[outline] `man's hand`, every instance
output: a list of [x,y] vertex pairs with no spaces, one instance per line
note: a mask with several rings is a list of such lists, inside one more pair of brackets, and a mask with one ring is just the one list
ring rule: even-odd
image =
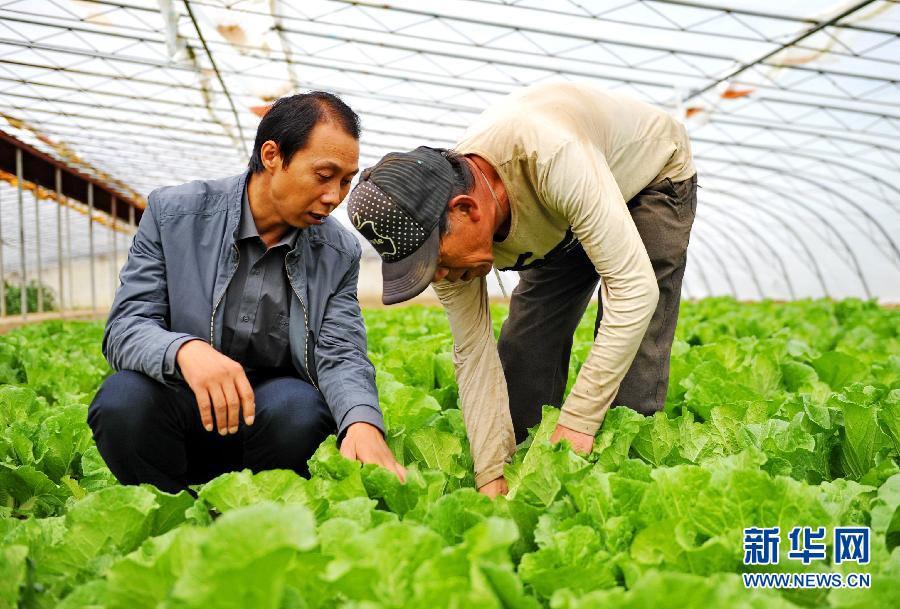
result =
[[500,495],[506,495],[508,492],[508,486],[507,482],[503,476],[501,476],[485,484],[478,489],[478,491],[492,499]]
[[589,434],[582,433],[561,425],[557,425],[550,439],[552,445],[564,439],[569,441],[574,451],[579,454],[586,455],[592,452],[594,436]]
[[348,459],[357,460],[364,464],[369,463],[380,465],[393,472],[398,476],[401,482],[405,482],[406,471],[404,467],[398,463],[386,443],[380,430],[374,426],[367,423],[360,422],[352,424],[348,427],[340,448],[341,454]]
[[213,411],[215,415],[215,422],[220,435],[237,433],[239,425],[239,417],[242,410],[246,425],[252,425],[255,417],[254,393],[242,366],[237,362],[222,354],[204,341],[198,339],[189,341],[180,346],[176,356],[177,363],[186,382],[195,394],[202,423],[207,431],[213,431]]

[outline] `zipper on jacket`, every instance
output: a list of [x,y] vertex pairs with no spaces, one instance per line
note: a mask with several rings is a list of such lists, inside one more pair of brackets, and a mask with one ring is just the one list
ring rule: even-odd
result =
[[310,334],[307,308],[303,299],[294,286],[290,272],[287,265],[287,259],[285,259],[285,270],[293,291],[300,301],[304,316],[305,343],[304,354],[304,363],[310,382],[317,390],[321,392],[314,378],[309,365],[308,354],[310,343]]
[[209,342],[210,346],[214,346],[214,320],[217,309],[227,291],[227,288],[233,278],[233,276],[239,265],[240,253],[236,243],[231,245],[235,252],[237,264],[234,267],[219,298],[214,305],[212,312],[210,323],[210,331]]

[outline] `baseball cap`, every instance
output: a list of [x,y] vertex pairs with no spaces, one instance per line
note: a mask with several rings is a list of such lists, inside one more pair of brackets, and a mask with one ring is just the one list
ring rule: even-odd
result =
[[383,289],[382,300],[384,304],[393,304],[409,300],[424,291],[431,282],[438,264],[440,239],[439,221],[453,190],[454,172],[450,163],[440,150],[422,146],[410,152],[395,152],[387,154],[374,166],[362,172],[359,181],[348,197],[348,215],[355,228],[368,240],[382,259]]

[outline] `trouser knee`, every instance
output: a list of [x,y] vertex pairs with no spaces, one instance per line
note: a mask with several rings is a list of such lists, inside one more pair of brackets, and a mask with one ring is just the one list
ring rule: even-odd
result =
[[141,373],[127,370],[115,373],[104,381],[89,407],[87,420],[100,453],[115,476],[124,484],[137,483],[129,465],[133,453],[154,436],[153,428],[161,409],[160,402],[163,398],[163,385]]
[[244,446],[245,465],[256,471],[279,468],[291,469],[308,476],[307,462],[324,439],[336,432],[336,423],[321,393],[311,385],[299,379],[284,377],[265,382],[256,388],[256,415],[254,424],[248,430],[248,436]]

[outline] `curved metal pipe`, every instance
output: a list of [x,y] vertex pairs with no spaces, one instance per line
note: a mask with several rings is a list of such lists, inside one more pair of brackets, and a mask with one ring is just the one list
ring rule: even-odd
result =
[[812,215],[816,217],[819,221],[831,231],[843,247],[851,261],[858,278],[859,279],[867,298],[871,298],[871,291],[866,280],[856,255],[843,235],[827,218],[822,215],[812,206],[797,198],[787,194],[774,188],[763,184],[758,181],[746,180],[730,177],[726,178],[720,178],[744,184],[753,188],[759,188],[775,194],[786,199],[808,211]]
[[721,146],[732,146],[740,148],[783,154],[789,153],[795,156],[808,159],[842,168],[865,177],[899,194],[900,188],[874,173],[867,172],[857,167],[818,155],[800,151],[792,147],[778,148],[766,145],[724,141],[696,136],[691,136],[691,142],[701,142]]
[[819,265],[818,260],[800,234],[793,227],[790,223],[784,221],[784,219],[765,208],[757,205],[755,206],[746,198],[729,191],[707,186],[703,189],[736,199],[742,203],[771,218],[781,225],[785,230],[793,236],[795,241],[801,248],[806,256],[807,261],[819,283],[822,289],[823,294],[827,297],[831,297],[822,269]]
[[[775,189],[747,180],[737,180],[741,183],[743,183],[753,188],[759,188],[766,190],[784,198],[805,209],[817,219],[835,235],[840,242],[850,261],[848,264],[856,274],[868,298],[872,298],[868,283],[862,273],[862,268],[859,263],[859,260],[850,245],[838,229],[815,209],[799,200]],[[820,235],[815,235],[827,245],[828,241]],[[820,281],[824,283],[823,275],[820,275]],[[811,259],[815,258],[810,252]],[[733,180],[735,178],[722,178]],[[767,211],[772,215],[771,209]],[[758,207],[761,212],[763,207]]]
[[[704,249],[708,249],[712,255],[712,260],[716,262],[729,288],[731,297],[737,298],[737,291],[730,273],[719,256],[715,255],[715,250],[707,242],[706,238],[703,234],[696,232],[696,223],[692,230],[691,235],[694,245],[702,245]],[[715,293],[711,289],[710,294]]]
[[[737,254],[737,258],[742,262],[745,271],[748,276],[754,285],[760,299],[765,298],[759,279],[754,269],[743,251],[737,247],[735,240],[727,239],[721,240],[716,239],[715,245],[712,238],[709,241],[709,245],[712,249],[713,245],[721,255],[715,257],[721,264],[723,271],[728,277],[728,281],[734,292],[737,298],[737,291],[725,264],[722,255],[726,251],[723,243],[731,250]],[[715,227],[710,225],[708,229],[713,231],[712,234],[718,237],[722,234],[714,231]],[[692,236],[696,234],[696,224],[692,231]],[[705,225],[703,231],[708,230]]]
[[705,272],[703,265],[695,260],[700,257],[696,254],[696,250],[692,251],[690,245],[687,252],[688,260],[689,261],[693,259],[696,261],[692,264],[689,264],[687,268],[696,268],[702,282],[705,286],[707,295],[711,295],[714,293],[711,282]]
[[[714,211],[723,215],[729,218],[740,225],[743,229],[753,236],[765,246],[780,267],[783,279],[786,286],[791,300],[795,300],[797,295],[782,258],[770,243],[759,234],[752,225],[741,218],[737,214],[733,214],[725,208],[721,208],[717,205],[714,205],[712,201],[706,201],[704,207],[708,210]],[[709,189],[714,193],[725,194],[716,189]]]

